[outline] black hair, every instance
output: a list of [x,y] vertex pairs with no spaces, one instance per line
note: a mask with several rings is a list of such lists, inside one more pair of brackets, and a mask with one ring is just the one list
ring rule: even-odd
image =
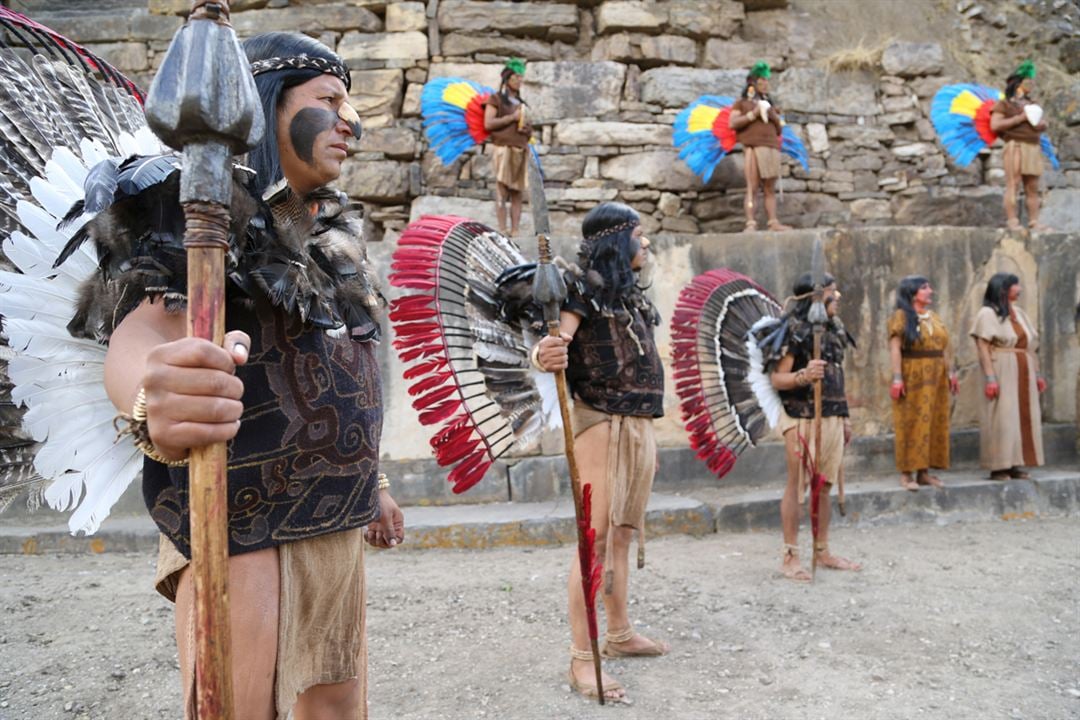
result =
[[[509,103],[508,87],[507,84],[510,77],[516,73],[511,67],[504,67],[500,75],[500,84],[498,92],[503,103]],[[517,98],[521,104],[527,106],[519,90],[517,92]]]
[[[807,272],[800,276],[796,281],[793,288],[793,295],[797,297],[807,295],[813,292],[814,288],[812,273]],[[797,300],[789,314],[797,317],[802,320],[806,320],[810,308],[813,303],[813,296],[807,296]],[[825,273],[822,288],[835,284],[835,279],[830,273]]]
[[756,96],[760,96],[762,99],[766,99],[768,95],[758,92],[755,87],[758,76],[752,74],[748,74],[745,83],[744,88],[741,94],[741,98],[745,99],[745,98],[749,97],[750,89],[753,88]]
[[625,204],[614,202],[604,202],[592,209],[583,219],[582,228],[583,241],[579,250],[579,259],[583,270],[596,272],[603,279],[603,286],[597,290],[597,300],[602,307],[612,308],[618,299],[627,295],[635,289],[637,281],[631,264],[640,247],[640,241],[632,236],[634,227],[640,223],[640,216],[635,210]]
[[[277,112],[284,93],[287,89],[304,83],[323,74],[320,70],[309,68],[300,69],[286,68],[256,75],[255,80],[266,123],[266,130],[262,141],[248,152],[245,164],[256,172],[256,190],[260,193],[283,178],[277,134]],[[244,41],[242,45],[249,62],[277,57],[289,57],[304,55],[341,63],[340,57],[316,39],[298,33],[272,32],[254,36]]]
[[1020,280],[1015,274],[1000,272],[992,276],[987,285],[983,300],[983,306],[992,307],[1000,318],[1005,319],[1009,317],[1010,311],[1009,290],[1014,285],[1019,284]]
[[1010,100],[1015,96],[1017,90],[1026,77],[1027,76],[1016,74],[1015,73],[1008,76],[1006,80],[1004,93],[1006,98]]
[[911,275],[901,279],[896,292],[896,308],[904,311],[905,319],[904,339],[903,346],[908,348],[919,339],[920,334],[918,317],[914,307],[913,301],[916,294],[921,288],[929,283],[927,278],[917,275]]

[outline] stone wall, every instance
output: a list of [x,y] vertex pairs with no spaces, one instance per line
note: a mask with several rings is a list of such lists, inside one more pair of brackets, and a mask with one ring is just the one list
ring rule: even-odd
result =
[[[469,211],[479,219],[494,222],[489,158],[476,150],[446,168],[426,147],[419,117],[419,92],[429,77],[462,76],[495,86],[503,58],[512,53],[530,60],[524,94],[538,133],[557,233],[575,234],[582,214],[600,200],[618,199],[640,210],[647,230],[686,234],[728,232],[742,228],[742,156],[736,151],[723,162],[707,187],[679,161],[671,144],[671,124],[677,112],[702,93],[736,94],[752,61],[766,59],[775,67],[774,95],[811,152],[810,171],[786,163],[782,181],[782,218],[798,227],[854,225],[1001,225],[1001,149],[986,153],[965,170],[954,167],[945,157],[928,120],[929,98],[944,84],[975,79],[1000,86],[1002,74],[1028,51],[1040,61],[1040,81],[1054,88],[1047,104],[1063,170],[1045,176],[1058,208],[1068,208],[1080,195],[1080,85],[1074,73],[1080,68],[1080,7],[1062,0],[879,3],[872,8],[845,0],[735,0],[599,0],[510,2],[506,0],[233,0],[233,24],[241,37],[268,30],[299,30],[317,37],[347,60],[353,72],[353,101],[363,118],[365,133],[343,175],[342,187],[368,205],[373,239],[394,234],[420,212]],[[93,4],[71,0],[21,0],[15,5],[105,56],[146,88],[189,0],[110,0]],[[869,50],[852,42],[868,31],[875,37],[900,38]],[[1074,220],[1061,210],[1053,217],[1069,227]],[[861,68],[833,72],[826,67]]]

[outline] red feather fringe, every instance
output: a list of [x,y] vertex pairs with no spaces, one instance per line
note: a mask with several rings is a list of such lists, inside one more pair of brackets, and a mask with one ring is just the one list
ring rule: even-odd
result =
[[807,474],[811,477],[810,484],[811,501],[810,506],[812,537],[816,540],[819,534],[821,491],[828,479],[818,470],[819,466],[817,457],[811,457],[810,447],[805,437],[800,433],[798,439],[803,451],[799,455],[802,465]]
[[720,111],[714,122],[712,130],[715,137],[717,137],[723,150],[728,153],[733,149],[737,141],[736,132],[730,128],[730,118],[731,106],[725,106]]
[[482,93],[474,97],[467,105],[464,114],[469,133],[473,140],[478,144],[482,143],[487,140],[490,133],[484,126],[484,103],[491,93]]
[[591,526],[592,486],[586,482],[582,487],[582,517],[576,520],[580,531],[578,548],[579,562],[582,578],[588,627],[590,639],[598,639],[598,633],[596,607],[596,596],[602,583],[603,569],[601,562],[596,557],[595,543],[596,531]]

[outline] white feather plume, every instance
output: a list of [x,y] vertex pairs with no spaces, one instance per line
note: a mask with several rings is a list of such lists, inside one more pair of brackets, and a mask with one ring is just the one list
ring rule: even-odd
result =
[[749,367],[747,378],[754,394],[768,421],[770,428],[776,428],[779,424],[783,410],[782,400],[765,371],[764,366],[763,353],[757,343],[755,336],[757,331],[766,326],[776,322],[776,318],[769,316],[764,316],[754,323],[747,337],[746,346],[749,359]]

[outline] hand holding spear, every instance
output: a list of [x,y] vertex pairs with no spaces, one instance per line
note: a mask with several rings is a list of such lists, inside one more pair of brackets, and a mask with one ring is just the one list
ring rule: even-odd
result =
[[[595,600],[603,570],[595,558],[595,530],[590,526],[591,508],[591,484],[582,484],[574,453],[574,437],[565,371],[561,370],[554,371],[563,425],[565,450],[571,481],[577,531],[579,564],[599,703],[605,705],[599,648]],[[528,165],[530,204],[538,246],[538,261],[533,287],[534,300],[543,306],[545,322],[550,336],[560,337],[560,310],[567,291],[562,275],[553,264],[549,235],[550,229],[542,176],[535,153],[528,153]]]
[[[247,151],[261,140],[265,125],[254,80],[245,57],[229,24],[229,0],[193,0],[188,21],[177,33],[152,84],[145,109],[149,126],[167,145],[182,152],[180,199],[185,212],[188,286],[188,334],[222,345],[224,338],[225,277],[224,258],[228,245],[229,208],[233,186],[231,155]],[[227,581],[228,547],[227,536],[226,445],[219,443],[191,450],[189,474],[191,544],[196,626],[196,705],[198,718],[216,720],[232,717]]]

